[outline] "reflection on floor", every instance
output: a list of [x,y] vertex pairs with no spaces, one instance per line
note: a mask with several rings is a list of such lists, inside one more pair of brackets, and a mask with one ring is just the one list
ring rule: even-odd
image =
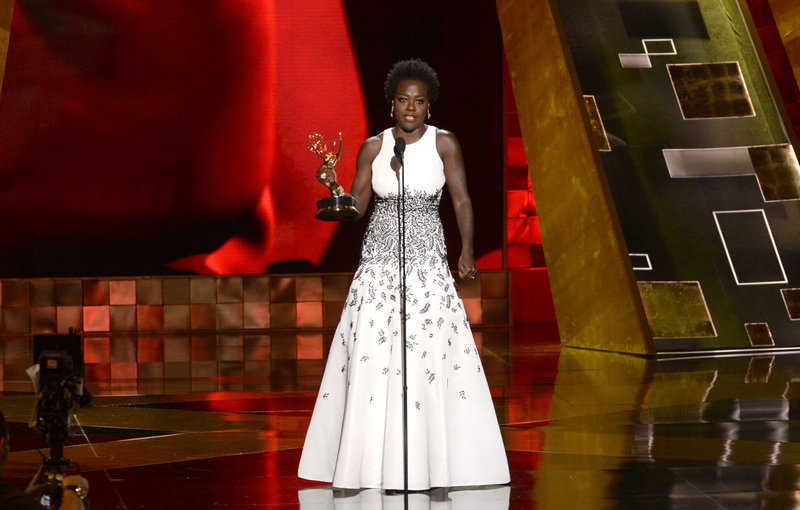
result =
[[[482,353],[501,423],[512,469],[512,486],[413,494],[408,507],[497,510],[626,508],[745,509],[800,508],[800,378],[797,374],[800,354],[646,360],[641,358],[560,347],[553,325],[484,331]],[[65,455],[79,464],[92,485],[92,510],[121,509],[360,509],[403,508],[402,496],[371,491],[340,491],[295,477],[296,467],[322,369],[322,361],[279,360],[264,377],[216,375],[182,379],[115,380],[88,384],[95,396],[92,408],[79,410],[77,433],[70,441]],[[42,462],[37,447],[46,451],[46,444],[26,427],[35,400],[28,382],[5,380],[0,405],[10,422],[12,450],[4,479],[24,486]]]

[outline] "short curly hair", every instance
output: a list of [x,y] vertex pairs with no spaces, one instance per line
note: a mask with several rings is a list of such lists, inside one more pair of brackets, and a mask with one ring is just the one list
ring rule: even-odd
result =
[[434,69],[426,62],[417,58],[396,62],[388,72],[384,86],[385,90],[385,97],[388,103],[392,102],[399,83],[404,80],[417,80],[425,83],[428,89],[428,100],[431,105],[437,101],[439,93],[439,81],[438,76]]

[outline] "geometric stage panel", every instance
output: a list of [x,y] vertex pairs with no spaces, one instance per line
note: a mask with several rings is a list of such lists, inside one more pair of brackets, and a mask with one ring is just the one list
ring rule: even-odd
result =
[[654,338],[688,338],[711,337],[717,336],[712,319],[710,316],[700,284],[695,281],[684,282],[640,281],[638,285],[646,313]]
[[714,217],[724,249],[737,285],[761,285],[787,283],[787,279],[764,209],[754,210],[724,211],[714,211]]
[[684,119],[703,119],[749,117],[756,115],[738,62],[719,62],[715,63],[669,64],[667,67],[680,108]]
[[748,147],[714,147],[712,148],[700,148],[680,149],[670,148],[662,150],[663,155],[671,178],[725,177],[730,176],[753,175],[754,171],[750,153]]
[[788,314],[791,320],[800,320],[800,288],[788,288],[786,289],[781,289],[781,294]]
[[792,146],[788,144],[750,147],[749,152],[755,173],[765,201],[795,200],[800,199],[800,168]]
[[771,145],[726,147],[690,148],[664,148],[662,152],[671,178],[699,178],[756,175],[764,201],[795,200],[800,199],[800,167],[791,144],[775,144]]
[[[571,283],[577,263],[558,265],[563,260],[581,261],[580,267],[594,271],[593,281],[605,282],[612,264],[594,264],[582,258],[589,250],[581,241],[599,231],[599,223],[583,221],[588,217],[608,218],[596,213],[560,218],[560,225],[550,218],[564,210],[585,211],[599,203],[613,206],[614,225],[604,235],[616,258],[626,263],[626,273],[612,280],[631,284],[615,293],[634,298],[635,313],[627,313],[657,354],[743,349],[800,347],[800,296],[785,295],[786,310],[777,294],[781,288],[800,287],[800,151],[793,151],[794,140],[778,87],[772,82],[743,0],[556,0],[549,2],[498,0],[509,61],[521,125],[542,223],[542,243],[553,267],[550,273],[557,309],[580,301],[583,309],[570,308],[568,325],[560,328],[564,345],[640,353],[640,346],[614,344],[594,333],[600,321],[609,330],[625,302],[610,310],[603,298],[593,307],[578,298]],[[533,57],[546,61],[539,50],[554,42],[530,35],[530,26],[517,21],[543,3],[535,21],[564,25],[552,32],[566,38],[567,59],[573,63],[574,97],[562,97],[560,88],[547,89],[548,96],[583,111],[587,96],[596,97],[613,151],[599,154],[591,142],[589,119],[582,113],[580,137],[565,133],[558,141],[568,140],[557,156],[546,141],[553,126],[541,124],[553,104],[532,91],[551,85],[531,64]],[[589,196],[579,182],[609,191],[603,197]],[[565,162],[579,150],[585,174]],[[546,168],[574,168],[557,180]],[[618,257],[615,240],[624,238],[627,257]],[[547,12],[546,5],[558,5],[558,12]],[[565,243],[565,232],[577,235]]]
[[774,346],[774,341],[768,323],[762,322],[758,323],[748,323],[744,324],[749,340],[752,346],[756,347],[759,346]]

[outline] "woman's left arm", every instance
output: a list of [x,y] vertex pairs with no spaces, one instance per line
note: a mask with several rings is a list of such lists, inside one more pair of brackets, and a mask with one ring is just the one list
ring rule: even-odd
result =
[[471,201],[467,190],[466,175],[463,157],[460,146],[454,134],[444,130],[438,130],[436,140],[437,149],[444,164],[444,171],[449,192],[453,203],[461,239],[462,248],[458,263],[458,269],[459,277],[463,279],[474,279],[477,273],[477,269],[473,250],[474,218]]

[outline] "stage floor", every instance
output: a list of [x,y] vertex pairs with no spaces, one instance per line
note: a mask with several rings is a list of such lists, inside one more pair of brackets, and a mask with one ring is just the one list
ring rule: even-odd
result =
[[[553,324],[484,331],[482,353],[507,448],[512,474],[511,486],[414,494],[409,501],[411,509],[445,508],[486,510],[632,508],[725,509],[800,508],[800,431],[797,420],[800,416],[800,354],[646,360],[641,358],[560,347]],[[403,495],[383,495],[375,491],[335,492],[323,484],[297,479],[295,472],[323,367],[323,360],[275,360],[264,377],[218,375],[186,378],[91,381],[88,386],[94,395],[92,407],[78,411],[78,434],[71,439],[65,455],[78,463],[91,484],[91,509],[302,509],[306,510],[403,508]],[[4,479],[25,486],[42,461],[37,449],[47,445],[26,427],[35,401],[29,381],[4,381],[0,406],[10,422],[11,452]]]

